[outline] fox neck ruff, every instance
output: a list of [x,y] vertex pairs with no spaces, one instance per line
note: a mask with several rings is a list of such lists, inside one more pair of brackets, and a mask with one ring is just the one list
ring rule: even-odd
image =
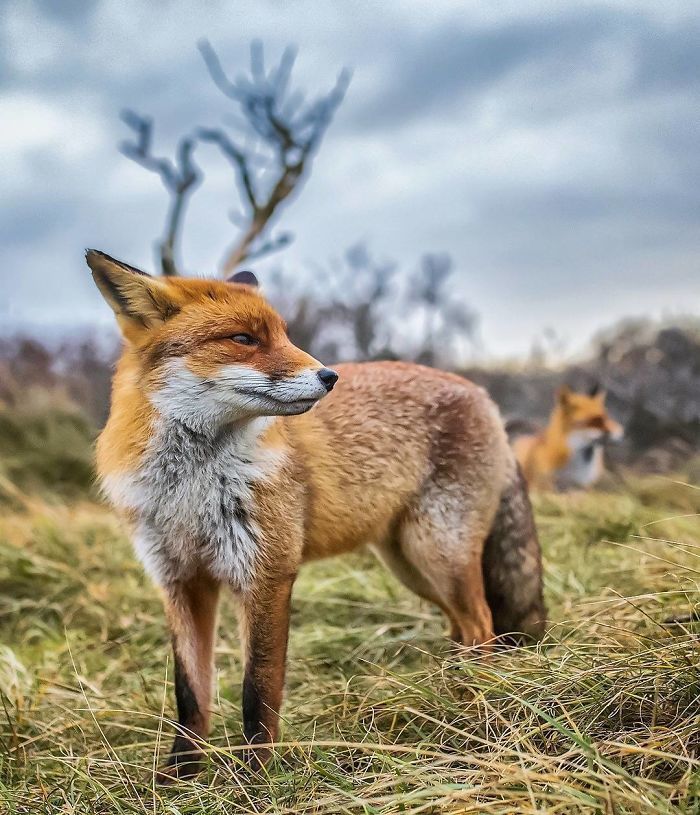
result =
[[152,579],[163,587],[203,572],[239,590],[245,590],[254,580],[259,549],[260,530],[255,519],[254,484],[268,478],[281,463],[285,453],[263,447],[260,439],[271,419],[258,418],[225,427],[216,434],[198,433],[179,421],[158,416],[155,431],[138,468],[132,472],[103,477],[102,484],[110,500],[132,518],[134,527],[133,539],[136,552]]

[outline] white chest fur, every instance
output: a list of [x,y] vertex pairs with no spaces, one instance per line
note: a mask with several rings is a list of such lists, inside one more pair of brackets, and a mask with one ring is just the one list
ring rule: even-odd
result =
[[588,444],[582,444],[574,447],[570,460],[559,476],[562,486],[568,487],[572,486],[583,487],[591,486],[601,477],[604,467],[604,459],[603,448],[600,442],[588,441]]
[[137,515],[134,543],[138,555],[154,581],[162,585],[187,578],[200,569],[238,589],[245,589],[254,577],[260,532],[253,519],[253,485],[269,476],[280,463],[281,454],[262,450],[259,444],[259,436],[266,420],[257,419],[242,428],[225,431],[215,437],[208,437],[191,431],[179,422],[163,422],[148,448],[143,465],[134,473],[108,477],[103,480],[105,491],[117,507],[129,510]]

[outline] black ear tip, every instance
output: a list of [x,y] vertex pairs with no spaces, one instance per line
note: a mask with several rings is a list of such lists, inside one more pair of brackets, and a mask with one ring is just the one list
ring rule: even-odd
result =
[[102,256],[102,253],[95,249],[87,248],[85,251],[85,259],[88,266],[94,271],[97,264]]
[[596,382],[594,383],[593,383],[589,389],[589,396],[592,397],[596,396],[600,393],[601,389],[600,383]]
[[88,264],[92,266],[92,264],[101,259],[107,259],[105,260],[116,262],[116,261],[104,252],[90,248],[85,249],[85,257]]
[[104,252],[89,248],[85,250],[86,262],[93,272],[105,272],[112,268],[117,267],[123,270],[146,277],[150,277],[147,273],[137,268],[116,259]]
[[258,287],[259,284],[256,275],[252,272],[247,270],[243,270],[235,273],[227,279],[227,282],[232,283],[251,286],[252,287]]

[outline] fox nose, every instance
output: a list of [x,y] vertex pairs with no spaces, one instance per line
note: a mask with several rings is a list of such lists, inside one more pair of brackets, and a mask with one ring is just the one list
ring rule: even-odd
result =
[[322,368],[317,373],[318,377],[328,392],[330,392],[333,388],[338,379],[338,374],[333,370],[326,368]]

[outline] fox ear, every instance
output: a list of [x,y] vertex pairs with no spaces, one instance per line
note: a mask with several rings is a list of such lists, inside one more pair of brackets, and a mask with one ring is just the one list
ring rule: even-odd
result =
[[103,253],[95,250],[86,250],[86,261],[92,272],[93,279],[104,298],[114,312],[122,328],[133,327],[150,328],[165,321],[179,311],[179,307],[174,301],[166,283]]
[[556,399],[558,403],[563,407],[567,407],[569,403],[569,398],[571,394],[571,390],[568,385],[564,384],[559,387],[556,393]]
[[228,278],[226,282],[246,285],[257,288],[259,285],[257,278],[253,272],[245,270],[242,270],[235,273]]
[[588,394],[590,397],[594,397],[598,396],[601,392],[601,388],[600,383],[594,382],[589,389]]

